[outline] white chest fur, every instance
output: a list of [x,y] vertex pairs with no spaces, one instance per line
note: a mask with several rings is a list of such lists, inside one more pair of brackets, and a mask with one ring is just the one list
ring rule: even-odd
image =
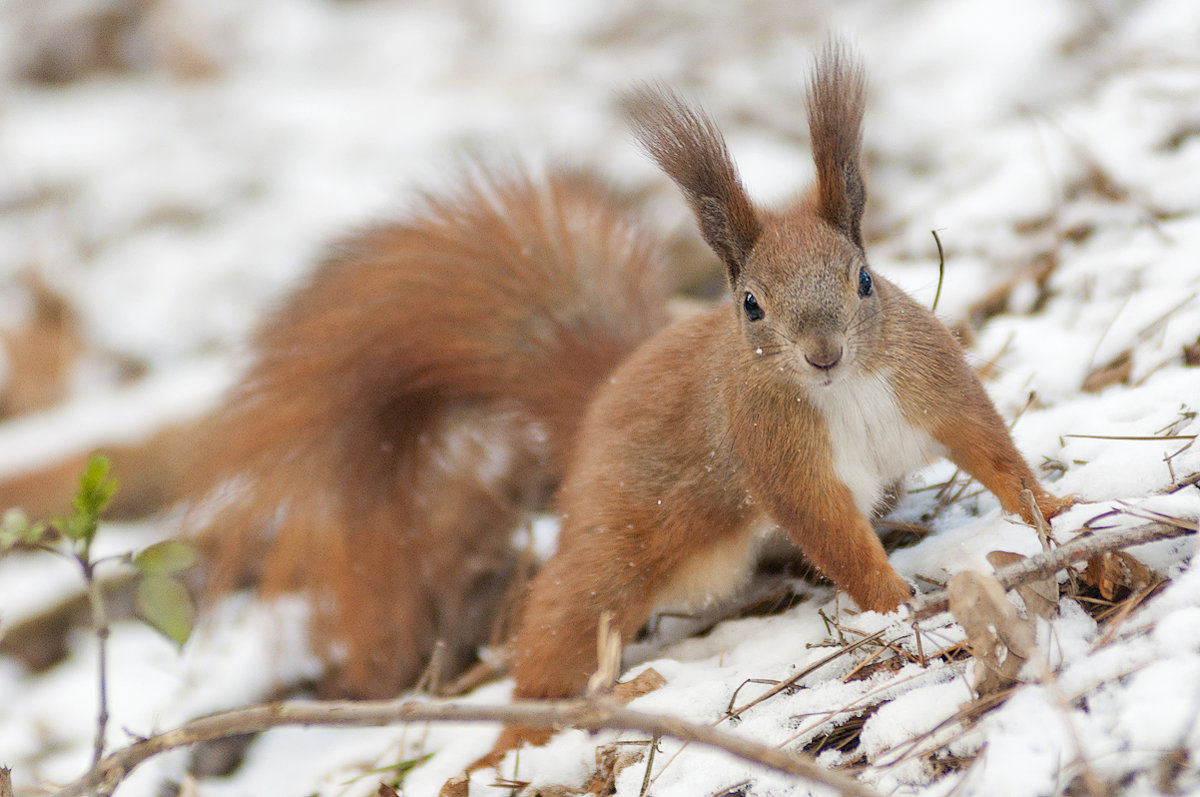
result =
[[869,517],[890,484],[928,462],[934,456],[942,452],[941,446],[923,431],[911,425],[901,411],[888,375],[880,374],[854,377],[809,393],[810,398],[825,420],[833,449],[835,473],[853,493],[857,507]]

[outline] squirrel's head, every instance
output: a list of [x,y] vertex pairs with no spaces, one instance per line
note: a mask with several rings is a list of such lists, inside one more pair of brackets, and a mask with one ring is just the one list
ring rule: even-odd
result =
[[629,112],[638,140],[679,187],[691,205],[703,237],[724,263],[747,349],[787,377],[808,385],[829,384],[853,372],[860,352],[875,337],[882,320],[875,281],[867,264],[860,231],[866,193],[859,163],[866,82],[860,65],[841,44],[831,40],[817,61],[808,91],[808,114],[817,184],[799,201],[783,212],[763,212],[749,200],[720,132],[709,117],[665,88],[644,88],[633,97]]
[[811,386],[828,385],[858,371],[865,350],[877,337],[882,320],[877,286],[862,249],[836,230],[813,217],[805,202],[787,212],[766,217],[761,235],[740,273],[733,294],[746,347],[784,377]]

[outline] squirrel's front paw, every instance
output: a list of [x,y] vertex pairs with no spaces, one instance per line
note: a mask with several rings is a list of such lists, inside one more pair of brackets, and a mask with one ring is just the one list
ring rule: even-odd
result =
[[[1072,494],[1060,497],[1048,493],[1044,493],[1035,500],[1044,519],[1049,520],[1065,511],[1083,500],[1080,496]],[[1031,517],[1026,519],[1032,521]]]

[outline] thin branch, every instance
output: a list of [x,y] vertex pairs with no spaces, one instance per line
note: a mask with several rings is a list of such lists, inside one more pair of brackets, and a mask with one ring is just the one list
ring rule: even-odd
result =
[[338,727],[379,727],[398,723],[439,721],[456,722],[490,721],[537,727],[571,726],[592,731],[607,729],[636,731],[714,747],[753,763],[837,789],[844,794],[875,797],[877,792],[845,774],[827,769],[808,756],[782,750],[706,726],[693,724],[671,717],[651,715],[631,710],[610,699],[562,701],[520,702],[504,706],[488,706],[426,703],[407,698],[384,701],[284,701],[211,715],[113,752],[82,778],[57,792],[55,797],[80,797],[91,794],[110,794],[135,767],[158,753],[200,742],[290,725]]
[[97,640],[98,650],[98,695],[97,726],[93,749],[92,767],[98,766],[104,754],[106,733],[109,719],[107,677],[108,662],[107,657],[107,646],[110,630],[102,590],[102,586],[95,576],[95,563],[85,559],[86,553],[78,559],[85,579],[91,614],[92,627]]
[[[1177,521],[1173,522],[1154,522],[1132,528],[1078,537],[1048,552],[1032,556],[996,571],[995,576],[1005,589],[1033,580],[1050,576],[1074,563],[1087,560],[1097,555],[1150,542],[1194,534],[1198,531],[1195,521]],[[917,620],[931,617],[947,609],[950,601],[946,589],[916,597],[909,606],[910,616]]]
[[1189,486],[1200,485],[1200,472],[1196,472],[1175,482],[1164,491],[1167,493],[1172,493],[1177,492]]
[[1144,435],[1140,436],[1130,435],[1110,435],[1088,434],[1062,434],[1062,438],[1125,441],[1160,441],[1183,440],[1193,440],[1197,439],[1198,435],[1181,435],[1177,434],[1165,435]]

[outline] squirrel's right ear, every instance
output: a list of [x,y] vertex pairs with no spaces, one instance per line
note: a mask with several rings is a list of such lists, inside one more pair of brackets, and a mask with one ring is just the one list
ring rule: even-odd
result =
[[702,111],[689,105],[673,92],[663,87],[642,86],[630,96],[627,107],[633,130],[640,144],[682,191],[692,207],[704,239],[726,265],[731,285],[736,285],[746,259],[762,231],[762,224],[740,181],[724,140],[711,119]]

